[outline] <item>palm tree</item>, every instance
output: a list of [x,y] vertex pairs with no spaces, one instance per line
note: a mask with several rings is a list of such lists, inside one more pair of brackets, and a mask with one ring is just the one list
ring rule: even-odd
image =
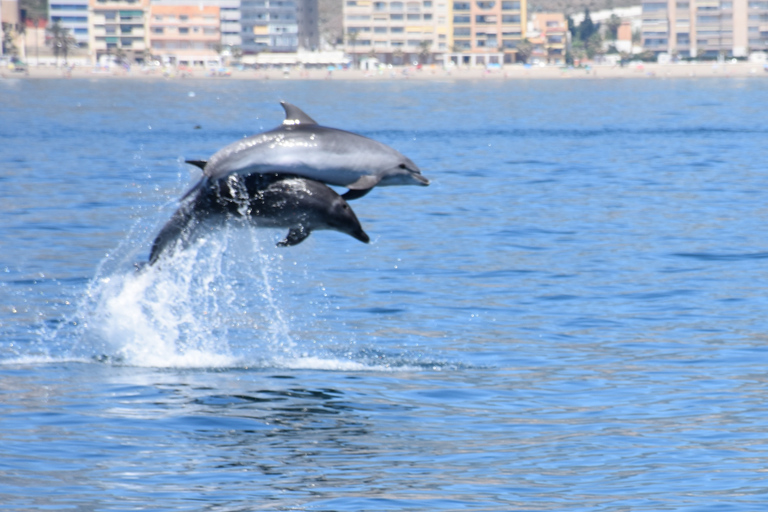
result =
[[353,63],[353,67],[357,69],[357,56],[355,52],[355,47],[358,39],[358,35],[357,31],[349,31],[347,34],[347,38],[348,44],[351,44],[352,49]]
[[64,58],[65,64],[67,64],[67,58],[70,47],[76,47],[76,42],[74,38],[70,33],[68,29],[61,26],[59,21],[56,21],[52,26],[47,29],[48,34],[47,43],[52,47],[56,60],[57,66],[60,53]]
[[527,62],[533,50],[533,45],[527,38],[523,38],[517,45],[516,50],[517,48],[517,55],[523,62]]
[[428,40],[424,40],[419,43],[420,50],[419,55],[422,64],[426,64],[426,62],[430,55],[430,50],[432,45],[432,41]]
[[127,56],[125,52],[121,47],[117,47],[115,50],[114,54],[115,56],[115,60],[118,65],[124,64],[126,61],[126,56]]

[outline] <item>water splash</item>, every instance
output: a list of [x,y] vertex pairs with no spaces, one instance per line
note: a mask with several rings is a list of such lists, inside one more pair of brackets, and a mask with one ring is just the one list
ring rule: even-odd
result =
[[[139,271],[125,269],[101,273],[93,280],[79,309],[79,316],[84,320],[79,334],[81,350],[96,352],[104,359],[128,365],[162,367],[228,367],[256,364],[291,354],[296,348],[273,281],[281,280],[282,257],[268,249],[274,243],[263,240],[264,235],[248,229],[250,236],[232,235],[232,231],[243,229],[228,226],[184,250],[165,257],[156,265],[145,267]],[[257,361],[244,359],[249,351],[242,351],[244,343],[259,346]],[[245,241],[247,248],[239,247]]]

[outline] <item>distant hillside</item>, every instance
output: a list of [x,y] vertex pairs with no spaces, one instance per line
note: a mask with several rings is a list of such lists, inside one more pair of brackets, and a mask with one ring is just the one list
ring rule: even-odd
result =
[[[539,12],[563,12],[569,15],[576,13],[583,12],[585,8],[595,11],[617,7],[626,7],[640,4],[641,0],[528,0],[528,13]],[[319,0],[320,28],[320,33],[324,40],[331,44],[340,42],[342,38],[342,10],[343,0]]]

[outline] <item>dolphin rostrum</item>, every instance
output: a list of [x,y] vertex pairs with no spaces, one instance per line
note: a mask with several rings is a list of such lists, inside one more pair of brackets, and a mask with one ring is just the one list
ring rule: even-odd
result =
[[205,176],[215,180],[231,175],[245,175],[265,173],[288,174],[308,178],[332,185],[344,187],[350,189],[343,197],[347,200],[362,197],[375,186],[404,185],[428,185],[429,181],[411,160],[388,146],[360,135],[338,129],[321,126],[296,106],[281,101],[287,117],[278,128],[242,139],[227,146],[216,153],[207,161],[192,160],[186,162],[202,168]]
[[153,265],[163,253],[172,250],[180,244],[184,247],[193,241],[202,223],[212,220],[223,220],[229,217],[245,217],[258,227],[289,228],[287,237],[279,242],[277,246],[290,246],[298,244],[308,237],[314,230],[337,230],[368,244],[369,237],[362,228],[355,214],[346,201],[334,191],[322,183],[297,176],[272,174],[255,174],[247,176],[233,174],[214,181],[206,177],[186,194],[182,205],[165,225],[154,240],[149,260]]

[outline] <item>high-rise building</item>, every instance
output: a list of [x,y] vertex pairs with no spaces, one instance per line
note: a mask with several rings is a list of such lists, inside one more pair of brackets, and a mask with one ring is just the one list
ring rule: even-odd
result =
[[318,0],[241,0],[241,29],[242,49],[244,54],[251,54],[263,51],[282,52],[295,52],[298,48],[313,49],[319,45],[318,12]]
[[643,25],[642,32],[644,48],[657,54],[664,52],[685,58],[692,57],[745,57],[752,51],[768,51],[768,0],[665,0],[644,0],[642,5],[643,11]]
[[176,65],[213,67],[221,64],[220,10],[219,6],[189,5],[158,5],[154,4],[150,6],[149,29],[150,46],[154,57],[158,58],[164,63]]
[[517,46],[526,36],[527,6],[526,0],[476,0],[472,1],[453,1],[453,53],[450,58],[456,63],[486,65],[504,62],[509,63],[517,61]]
[[208,7],[210,6],[219,8],[220,24],[220,42],[224,49],[229,52],[229,48],[240,47],[241,43],[240,6],[240,0],[151,0],[152,6],[187,6]]
[[98,62],[103,57],[122,54],[124,59],[130,62],[142,62],[148,57],[149,49],[149,41],[147,28],[149,4],[149,0],[90,0],[89,9],[89,48],[93,58]]
[[390,1],[346,0],[343,7],[345,44],[346,51],[358,60],[365,56],[375,57],[381,62],[392,64],[402,64],[416,61],[425,63],[434,61],[451,50],[451,35],[450,28],[452,4],[450,0],[430,0]]
[[69,31],[69,34],[73,36],[79,48],[83,49],[87,49],[89,44],[88,16],[89,6],[89,0],[51,0],[49,7],[49,18],[50,24],[58,22],[61,27]]

